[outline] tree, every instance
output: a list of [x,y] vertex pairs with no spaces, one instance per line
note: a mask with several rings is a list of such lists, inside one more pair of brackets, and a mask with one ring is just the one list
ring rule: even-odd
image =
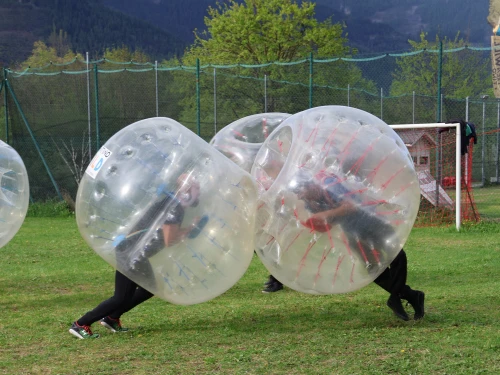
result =
[[[47,46],[43,41],[35,41],[31,56],[21,64],[20,69],[35,68],[39,68],[47,65],[51,63],[55,63],[60,64],[73,61],[75,58],[83,60],[83,56],[81,54],[77,54],[69,49],[68,49],[64,55],[58,55],[56,48]],[[60,70],[59,68],[56,70]]]
[[428,50],[438,50],[441,43],[444,51],[442,61],[441,91],[445,96],[463,99],[468,96],[474,97],[491,91],[491,70],[488,65],[489,61],[476,52],[467,50],[456,52],[446,53],[446,51],[466,46],[466,41],[457,35],[454,40],[450,40],[446,37],[441,40],[438,34],[433,44],[426,39],[426,33],[421,33],[419,41],[409,41],[413,51],[425,51],[412,56],[405,56],[397,59],[397,69],[393,75],[394,79],[391,88],[391,95],[397,96],[414,92],[420,95],[436,96],[438,89],[438,65],[439,53],[424,52]]
[[[198,58],[201,62],[200,97],[202,123],[213,124],[214,104],[213,86],[217,88],[217,113],[230,114],[223,119],[223,126],[239,118],[264,111],[294,113],[309,108],[310,67],[309,58],[312,52],[315,59],[329,57],[343,57],[352,52],[348,47],[343,24],[333,24],[331,18],[319,23],[315,17],[315,4],[307,1],[299,2],[292,0],[245,0],[241,3],[230,0],[226,3],[218,3],[216,7],[209,7],[205,22],[207,30],[201,34],[195,31],[195,42],[186,52],[183,58],[183,65],[193,66]],[[362,79],[361,71],[356,67],[336,62],[316,66],[313,77],[314,84],[347,88],[348,84],[364,87],[369,83]],[[196,104],[188,94],[194,92],[195,78],[184,77],[177,81],[175,86],[176,92],[185,92],[180,119],[192,122]],[[230,64],[234,67],[217,68],[217,74],[205,64]],[[325,95],[323,100],[331,100],[331,96]]]
[[[466,49],[459,50],[466,46],[466,41],[460,38],[459,32],[452,41],[446,37],[441,39],[437,34],[434,43],[426,39],[427,33],[421,33],[419,41],[409,41],[413,51],[419,53],[401,57],[396,60],[397,67],[393,75],[393,80],[390,91],[390,96],[399,96],[406,95],[410,98],[405,105],[392,106],[388,116],[389,122],[394,121],[398,123],[412,120],[412,111],[418,115],[417,122],[433,122],[445,119],[464,116],[464,109],[461,103],[466,97],[477,98],[483,94],[492,94],[492,86],[490,61],[479,52]],[[443,50],[441,72],[441,93],[444,99],[439,115],[437,109],[437,101],[439,78],[439,50],[442,45]],[[413,91],[417,99],[413,106],[410,99]]]
[[142,63],[146,63],[150,62],[150,57],[142,51],[138,50],[131,50],[128,46],[123,46],[119,48],[106,48],[104,54],[104,58],[111,61],[118,62],[129,62]]
[[208,7],[208,17],[204,17],[207,30],[200,34],[195,29],[195,43],[188,50],[184,57],[184,63],[193,65],[194,59],[199,58],[205,63],[229,64],[240,63],[252,63],[257,64],[276,61],[291,61],[307,56],[310,52],[314,52],[316,57],[329,56],[344,56],[349,50],[345,45],[347,40],[342,34],[345,27],[341,24],[332,24],[331,18],[319,23],[315,18],[315,4],[310,2],[303,2],[299,4],[292,0],[246,0],[240,4],[232,0],[227,3],[218,3],[216,7]]

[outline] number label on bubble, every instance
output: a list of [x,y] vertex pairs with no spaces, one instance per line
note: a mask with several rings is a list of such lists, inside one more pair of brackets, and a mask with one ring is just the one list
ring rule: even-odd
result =
[[86,172],[90,177],[95,178],[107,160],[108,160],[112,153],[110,150],[105,147],[101,147],[101,148],[94,157],[89,165],[86,170]]

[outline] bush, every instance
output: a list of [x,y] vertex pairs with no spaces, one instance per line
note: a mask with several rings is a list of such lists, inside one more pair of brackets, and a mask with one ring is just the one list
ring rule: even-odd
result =
[[55,200],[49,200],[42,202],[38,202],[30,203],[28,208],[27,217],[70,217],[74,215],[74,211],[72,211],[70,207],[66,201],[62,201],[53,199]]

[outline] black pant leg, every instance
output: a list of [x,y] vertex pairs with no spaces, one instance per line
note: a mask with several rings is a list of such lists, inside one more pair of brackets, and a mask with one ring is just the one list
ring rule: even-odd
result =
[[114,319],[118,319],[125,313],[129,311],[138,305],[155,296],[150,292],[143,288],[139,286],[135,291],[133,297],[123,304],[117,309],[110,313],[109,316]]
[[90,325],[99,320],[107,316],[128,301],[132,299],[137,288],[137,284],[116,270],[115,275],[115,288],[114,295],[110,298],[102,302],[98,306],[81,317],[77,322],[80,325]]
[[388,268],[386,268],[382,274],[377,277],[374,281],[375,283],[391,294],[399,294],[404,292],[406,286],[407,276],[407,259],[406,254],[402,248],[396,257],[391,263]]

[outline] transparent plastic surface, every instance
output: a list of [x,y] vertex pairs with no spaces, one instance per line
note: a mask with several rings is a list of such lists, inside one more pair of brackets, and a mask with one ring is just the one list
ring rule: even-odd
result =
[[[98,152],[88,167],[79,187],[76,204],[76,217],[79,230],[86,241],[103,259],[130,278],[159,297],[176,304],[194,304],[209,300],[225,292],[240,279],[250,264],[254,250],[254,228],[257,193],[257,187],[251,176],[226,158],[188,129],[170,118],[151,118],[131,124],[114,135]],[[171,228],[181,230],[171,243],[165,240],[171,238]]]
[[265,140],[290,114],[273,112],[275,113],[269,113],[255,114],[240,119],[226,126],[214,136],[210,142],[212,146],[222,153],[239,166],[246,171],[250,172],[252,166],[256,155],[262,144]]
[[323,106],[304,111],[287,118],[264,142],[257,155],[251,171],[259,186],[259,199],[256,223],[256,252],[270,273],[287,286],[299,291],[314,294],[344,293],[356,290],[372,282],[393,260],[406,242],[418,212],[420,191],[417,175],[408,150],[397,134],[380,119],[366,112],[354,108],[338,106]]
[[16,234],[24,221],[28,209],[29,201],[29,184],[27,172],[24,164],[19,154],[10,146],[2,141],[0,141],[0,247],[6,245]]

